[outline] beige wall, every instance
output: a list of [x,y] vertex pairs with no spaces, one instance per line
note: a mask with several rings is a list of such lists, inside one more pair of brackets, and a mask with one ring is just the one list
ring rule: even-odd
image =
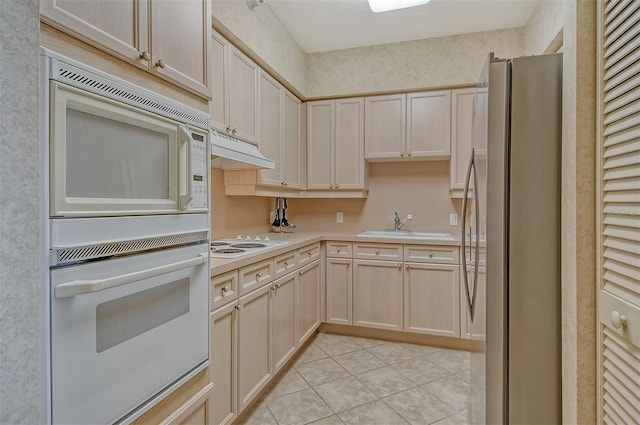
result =
[[260,64],[276,77],[280,77],[288,82],[294,92],[305,93],[306,89],[306,63],[305,54],[267,6],[256,7],[250,11],[245,0],[212,0],[212,8],[214,27],[237,45],[240,40],[242,45],[237,46],[243,50],[250,50],[246,54],[261,59]]
[[[381,163],[370,164],[369,181],[370,195],[365,199],[290,199],[288,214],[301,231],[319,231],[349,233],[358,233],[365,230],[379,230],[393,228],[395,210],[403,219],[408,212],[413,214],[414,220],[407,222],[406,227],[415,231],[428,231],[454,233],[458,237],[460,226],[449,226],[449,212],[460,214],[461,202],[451,200],[449,194],[449,161],[435,161],[431,162]],[[336,224],[336,214],[339,210],[344,213],[344,224]]]
[[563,34],[563,102],[562,191],[562,292],[563,424],[596,424],[596,328],[595,299],[596,285],[595,262],[595,156],[596,152],[595,129],[595,83],[596,9],[594,0],[578,0],[544,5],[535,12],[554,20],[540,26],[540,19],[531,19],[526,34],[540,32],[538,37],[529,36],[529,53],[538,53],[545,50],[544,44],[554,36],[560,14]]
[[521,56],[524,51],[524,29],[518,28],[445,37],[311,54],[307,56],[307,97],[337,96],[385,91],[404,90],[475,83],[478,79],[488,53],[493,51],[500,57]]
[[274,203],[273,198],[228,196],[224,195],[224,178],[223,171],[218,169],[211,169],[211,216],[212,240],[227,237],[234,237],[239,234],[246,235],[254,235],[266,232],[269,228],[269,212]]
[[545,53],[550,45],[555,41],[557,35],[562,31],[565,15],[565,10],[571,2],[564,0],[545,0],[538,3],[524,30],[524,51],[526,55],[540,54]]

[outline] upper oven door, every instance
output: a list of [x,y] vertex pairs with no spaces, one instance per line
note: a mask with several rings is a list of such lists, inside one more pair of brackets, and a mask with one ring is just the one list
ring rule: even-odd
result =
[[[206,164],[206,135],[200,134],[194,138],[194,132],[177,122],[55,81],[50,81],[50,165],[51,217],[86,217],[155,214],[169,214],[206,211],[206,169],[199,162]],[[197,208],[190,208],[197,192]]]

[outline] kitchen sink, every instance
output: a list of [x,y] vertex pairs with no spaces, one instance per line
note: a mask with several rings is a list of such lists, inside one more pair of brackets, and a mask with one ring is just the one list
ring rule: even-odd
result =
[[357,235],[361,237],[398,238],[425,239],[426,240],[454,240],[453,234],[447,233],[423,232],[417,232],[405,230],[395,231],[397,230],[368,230]]

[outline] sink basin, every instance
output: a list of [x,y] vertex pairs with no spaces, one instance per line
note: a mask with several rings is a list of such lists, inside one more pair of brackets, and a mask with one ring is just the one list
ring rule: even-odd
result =
[[437,240],[454,240],[453,234],[447,233],[423,232],[417,232],[402,230],[398,231],[392,230],[371,230],[360,233],[358,236],[363,237],[393,238],[409,238],[414,239]]

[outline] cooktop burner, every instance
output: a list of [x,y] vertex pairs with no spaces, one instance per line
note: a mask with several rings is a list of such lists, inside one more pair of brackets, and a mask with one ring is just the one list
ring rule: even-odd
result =
[[230,243],[221,241],[215,241],[210,243],[211,247],[223,246],[227,246],[231,244]]
[[222,249],[217,249],[213,251],[213,253],[218,254],[233,254],[245,252],[245,250],[244,249],[234,248],[220,248]]
[[260,243],[239,243],[231,245],[232,248],[244,248],[248,249],[255,248],[263,248],[267,246],[267,245]]

